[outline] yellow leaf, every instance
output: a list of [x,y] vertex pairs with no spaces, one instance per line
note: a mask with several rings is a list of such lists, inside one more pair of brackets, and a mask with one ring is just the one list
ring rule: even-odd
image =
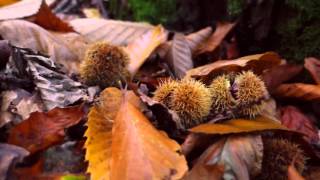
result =
[[0,7],[3,6],[9,5],[19,1],[20,0],[1,0],[0,3]]
[[87,138],[85,145],[86,151],[85,159],[89,162],[87,172],[91,174],[91,180],[103,179],[108,180],[110,176],[109,172],[110,172],[111,149],[112,135],[112,129],[113,121],[120,107],[122,94],[121,91],[116,88],[107,88],[102,92],[100,96],[100,100],[99,104],[91,108],[88,116],[88,120],[87,124],[88,128],[84,136]]
[[128,67],[129,72],[133,75],[135,74],[140,67],[153,51],[153,50],[166,40],[166,36],[167,34],[162,26],[159,25],[135,40],[131,43],[125,48],[126,52],[129,54],[130,60]]
[[224,134],[237,133],[250,132],[266,130],[288,130],[288,129],[280,124],[280,123],[263,116],[260,116],[255,119],[234,119],[226,121],[220,123],[208,124],[202,124],[198,126],[191,128],[190,131],[195,133],[216,134]]
[[137,108],[127,101],[124,101],[120,108],[120,109],[114,122],[114,126],[112,132],[112,147],[111,170],[110,174],[112,179],[117,180],[124,179],[179,179],[184,175],[187,170],[187,164],[184,156],[177,152],[181,151],[179,144],[178,144],[156,129],[151,124],[148,120]]

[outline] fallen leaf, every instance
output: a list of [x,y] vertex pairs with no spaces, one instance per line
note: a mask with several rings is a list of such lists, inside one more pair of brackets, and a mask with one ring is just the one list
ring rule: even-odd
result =
[[0,180],[5,180],[9,178],[8,173],[11,167],[14,167],[16,163],[21,162],[22,162],[23,158],[29,155],[29,152],[23,148],[13,145],[6,144],[0,143]]
[[246,70],[251,70],[260,75],[264,70],[269,69],[280,64],[281,60],[278,54],[277,54],[273,52],[266,52],[266,53],[247,56],[243,57],[233,60],[220,60],[213,63],[202,66],[192,69],[187,72],[186,77],[200,78],[205,81],[211,81],[213,77],[219,74],[219,73],[228,72],[238,72]]
[[9,44],[9,41],[5,40],[0,40],[0,70],[4,68],[9,59],[11,52],[11,48]]
[[85,137],[87,138],[85,145],[86,153],[85,158],[88,162],[88,166],[87,171],[89,173],[92,180],[103,179],[110,179],[110,166],[111,156],[112,130],[113,122],[119,110],[121,103],[122,94],[120,90],[116,88],[111,87],[104,90],[100,95],[100,102],[96,105],[91,108],[88,116],[87,129],[85,133]]
[[305,178],[303,178],[293,165],[289,165],[288,168],[288,180],[305,180]]
[[82,11],[84,14],[86,18],[102,18],[102,16],[99,10],[100,9],[94,8],[84,8]]
[[55,108],[47,112],[35,112],[31,113],[30,117],[11,129],[9,134],[8,143],[16,145],[22,147],[26,148],[31,154],[45,149],[51,146],[62,142],[65,135],[64,129],[66,129],[76,124],[83,118],[84,114],[83,109],[83,105],[79,106],[64,108]]
[[[6,20],[19,19],[28,19],[33,22],[46,29],[63,32],[72,32],[74,31],[71,26],[70,26],[55,15],[47,5],[45,0],[23,0],[18,2],[0,9],[0,21]],[[18,12],[20,13],[15,13]]]
[[271,93],[280,85],[284,82],[289,80],[298,74],[303,70],[303,67],[299,65],[285,64],[283,65],[276,66],[268,70],[262,74],[262,79],[264,80],[265,84],[268,89],[269,93]]
[[310,101],[319,101],[320,99],[320,85],[307,84],[301,83],[295,83],[291,84],[283,84],[278,87],[274,92],[273,95],[277,96],[278,97],[289,98],[293,98],[301,100]]
[[128,69],[132,76],[134,76],[138,70],[145,61],[154,50],[154,49],[166,40],[167,33],[166,32],[163,28],[162,26],[157,26],[133,41],[126,46],[125,50],[128,54],[130,59],[128,66]]
[[42,55],[36,54],[30,50],[14,47],[14,52],[13,56],[11,60],[14,62],[10,63],[16,65],[7,68],[9,72],[13,69],[19,69],[19,73],[22,75],[27,76],[32,80],[38,91],[46,109],[46,110],[50,110],[55,107],[65,107],[79,101],[84,100],[92,101],[95,93],[90,97],[89,89],[85,87],[79,82],[75,81],[65,74],[60,67],[49,58]]
[[9,5],[14,3],[20,0],[3,0],[1,1],[0,2],[0,7],[3,6]]
[[124,46],[127,45],[144,34],[151,30],[154,26],[148,24],[142,23],[137,23],[122,21],[109,20],[92,18],[85,18],[83,19],[76,19],[69,22],[73,28],[83,36],[87,40],[91,43],[98,41],[105,41],[110,43],[114,45],[120,45]]
[[312,57],[308,57],[310,58],[306,58],[305,61],[304,67],[308,70],[317,84],[320,84],[320,60]]
[[318,133],[319,130],[314,123],[297,108],[293,106],[285,106],[287,107],[283,107],[280,109],[281,113],[281,123],[286,127],[295,131],[301,132],[302,134],[306,135],[305,139],[306,138],[308,142],[315,143],[319,142],[319,138]]
[[127,101],[124,100],[116,117],[112,132],[112,146],[111,168],[110,173],[111,179],[179,179],[184,175],[188,168],[184,156],[178,153],[181,150],[179,144],[172,140],[162,133],[155,129],[145,116],[135,107]]
[[247,136],[232,136],[227,138],[223,138],[209,147],[200,157],[195,164],[191,170],[184,179],[201,179],[205,180],[226,179],[250,179],[250,176],[254,176],[260,173],[262,164],[263,149],[263,145],[262,141],[261,136],[245,135]]
[[41,100],[39,97],[36,93],[32,94],[22,89],[16,89],[14,90],[2,91],[1,93],[2,101],[0,115],[0,127],[1,127],[7,123],[12,122],[14,123],[12,124],[17,124],[21,122],[23,120],[28,118],[31,112],[42,111],[44,110]]
[[182,79],[187,71],[193,68],[193,64],[191,50],[187,40],[184,35],[180,34],[176,34],[174,37],[170,51],[169,51],[167,59],[172,70],[177,78]]
[[204,53],[213,52],[220,44],[225,37],[233,28],[236,24],[236,23],[218,22],[217,25],[217,27],[214,33],[209,37],[207,41],[202,44],[196,52],[196,54],[200,54]]
[[11,41],[9,42],[15,46],[32,49],[32,50],[41,52],[41,53],[49,55],[53,61],[58,63],[63,64],[70,74],[73,72],[78,72],[79,66],[81,60],[87,45],[84,39],[80,35],[73,33],[69,33],[62,35],[58,36],[57,33],[51,33],[44,29],[39,26],[24,20],[9,20],[7,21],[0,22],[0,34],[2,38]]
[[234,119],[221,122],[219,122],[212,124],[207,123],[205,124],[201,124],[197,126],[190,129],[189,130],[194,133],[216,134],[229,134],[238,133],[251,132],[269,130],[290,130],[280,124],[280,122],[275,121],[268,118],[266,117],[260,116],[254,119]]

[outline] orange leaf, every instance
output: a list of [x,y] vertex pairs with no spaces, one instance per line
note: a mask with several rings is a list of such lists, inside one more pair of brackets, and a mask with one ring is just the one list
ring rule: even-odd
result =
[[213,63],[202,66],[189,70],[186,75],[188,77],[201,78],[204,80],[211,80],[216,75],[223,72],[230,72],[232,71],[237,72],[245,70],[253,70],[256,74],[260,74],[266,69],[279,65],[281,61],[279,55],[273,52],[266,52],[266,53],[247,56],[243,57],[233,60],[220,60]]
[[222,123],[206,124],[202,124],[197,126],[190,129],[190,131],[195,133],[216,134],[227,134],[236,133],[251,132],[267,130],[288,130],[288,129],[280,124],[280,123],[263,116],[260,116],[255,119],[234,119],[226,121],[220,122]]
[[312,57],[308,58],[306,58],[305,61],[304,67],[308,70],[317,84],[320,84],[320,60]]
[[73,28],[59,18],[53,13],[44,0],[24,0],[0,9],[0,20],[18,19],[27,18],[31,21],[36,23],[44,28],[51,30],[65,32],[74,32]]
[[111,173],[111,179],[180,179],[187,170],[187,165],[184,156],[178,153],[180,150],[180,146],[174,141],[170,139],[165,135],[157,130],[152,125],[140,111],[130,103],[128,101],[124,100],[114,122],[115,122],[112,132],[112,144]]
[[84,114],[83,109],[83,105],[66,108],[55,108],[47,112],[34,112],[30,114],[30,117],[11,129],[8,140],[8,143],[16,145],[23,147],[32,153],[34,153],[45,149],[51,146],[62,142],[64,138],[65,134],[64,129],[68,128],[76,124],[83,118]]
[[1,0],[0,3],[0,7],[3,6],[9,5],[14,3],[20,0]]
[[280,97],[290,98],[294,98],[302,100],[311,101],[319,101],[320,99],[320,85],[316,85],[300,83],[294,83],[292,84],[283,84],[281,85],[275,90],[274,95]]
[[217,25],[217,27],[214,33],[208,39],[205,43],[202,44],[196,52],[196,54],[200,54],[208,52],[212,52],[217,48],[228,33],[232,30],[236,23],[232,23],[218,22]]
[[293,165],[289,165],[288,168],[288,180],[305,180],[299,173]]
[[125,48],[126,52],[129,54],[130,60],[128,67],[128,69],[132,76],[137,72],[140,67],[145,61],[157,46],[158,46],[166,40],[167,33],[165,31],[162,26],[157,26],[151,30],[135,40],[131,43]]

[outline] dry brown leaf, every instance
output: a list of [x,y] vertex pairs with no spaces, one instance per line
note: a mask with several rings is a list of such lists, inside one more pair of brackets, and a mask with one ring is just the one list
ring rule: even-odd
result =
[[136,39],[140,37],[144,34],[151,30],[154,26],[148,24],[142,23],[137,23],[121,21],[110,20],[90,18],[85,18],[83,19],[79,19],[73,20],[69,22],[73,28],[83,36],[87,40],[91,43],[98,41],[105,41],[110,43],[114,45],[126,45],[132,42]]
[[251,132],[267,130],[290,130],[280,124],[280,122],[275,121],[268,118],[266,117],[260,116],[255,119],[234,119],[212,124],[202,124],[197,126],[190,129],[191,132],[195,133],[216,134],[227,134],[238,133]]
[[130,59],[128,66],[128,69],[132,76],[134,76],[138,70],[145,61],[157,46],[158,46],[166,40],[167,33],[166,32],[162,26],[157,26],[128,44],[125,48],[125,50],[128,54]]
[[312,57],[308,57],[310,58],[306,58],[305,61],[304,67],[308,70],[317,84],[320,84],[320,60]]
[[217,48],[228,33],[232,30],[236,23],[219,22],[218,24],[217,22],[217,27],[214,33],[209,37],[207,41],[202,44],[196,52],[196,54],[200,54],[205,53],[212,52]]
[[281,123],[286,127],[295,131],[301,132],[301,133],[306,135],[306,138],[308,142],[316,143],[320,141],[318,134],[319,129],[318,129],[314,123],[297,108],[293,106],[286,106],[288,107],[283,107],[280,109],[281,113]]
[[112,132],[112,143],[111,172],[110,170],[111,179],[180,179],[187,170],[187,165],[184,156],[178,153],[181,150],[179,144],[172,140],[152,126],[152,125],[140,111],[130,103],[128,101],[124,100],[116,117]]
[[305,177],[304,179],[296,169],[294,166],[295,165],[289,165],[288,168],[288,180],[305,180]]
[[245,135],[247,136],[232,136],[227,138],[223,138],[209,147],[199,158],[194,166],[184,179],[188,180],[199,179],[204,180],[237,179],[250,179],[250,175],[254,176],[260,173],[263,153],[263,145],[262,140],[260,136]]
[[295,83],[291,84],[283,84],[278,87],[273,93],[275,96],[287,98],[293,98],[301,100],[312,101],[319,101],[320,99],[320,85],[316,85],[300,83]]
[[301,72],[303,68],[301,65],[283,64],[285,65],[282,65],[276,66],[268,70],[262,74],[262,78],[264,81],[269,92],[272,93],[279,85],[295,76]]
[[266,53],[247,56],[243,57],[233,60],[220,60],[213,63],[202,66],[189,70],[186,75],[188,77],[201,78],[204,80],[211,80],[213,76],[214,76],[220,73],[233,71],[237,72],[245,70],[252,70],[257,74],[261,74],[264,70],[269,69],[280,64],[281,60],[278,54],[273,52],[266,52]]
[[170,66],[174,73],[177,78],[182,79],[187,71],[193,68],[193,64],[191,50],[187,40],[185,36],[181,34],[176,34],[173,39],[171,48],[168,54],[167,60],[168,60]]
[[58,63],[63,64],[69,73],[74,72],[78,72],[78,67],[83,56],[84,51],[87,45],[86,41],[79,35],[74,33],[60,34],[62,33],[51,33],[37,25],[23,20],[10,20],[8,21],[0,22],[0,34],[2,38],[10,41],[10,43],[18,47],[29,48],[36,51],[49,55],[52,60]]
[[62,142],[65,135],[64,129],[72,126],[78,123],[82,119],[84,114],[83,109],[83,105],[66,108],[55,108],[48,112],[37,112],[31,113],[30,117],[11,129],[9,134],[8,143],[20,146],[25,148],[32,154],[39,151],[43,150],[55,144]]
[[73,28],[66,23],[64,22],[54,14],[52,12],[44,0],[23,0],[21,1],[13,4],[2,8],[0,10],[0,21],[2,20],[6,20],[19,19],[26,18],[37,24],[42,27],[51,30],[65,32],[74,32]]

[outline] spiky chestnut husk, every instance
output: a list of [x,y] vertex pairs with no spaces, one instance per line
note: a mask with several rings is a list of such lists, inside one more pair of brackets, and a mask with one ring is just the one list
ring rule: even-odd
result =
[[202,83],[198,81],[191,79],[184,79],[180,81],[178,86],[173,90],[169,107],[170,109],[175,111],[179,116],[181,120],[180,124],[182,124],[185,128],[189,128],[196,125],[200,124],[207,115],[209,115],[212,103],[212,96],[210,90]]
[[238,74],[235,78],[234,87],[236,87],[236,98],[239,109],[238,111],[240,115],[248,116],[250,117],[254,117],[259,114],[260,114],[263,109],[265,104],[264,101],[267,96],[268,96],[268,92],[264,83],[260,78],[251,71],[247,71],[240,74]]
[[212,97],[213,102],[212,107],[216,112],[221,113],[230,110],[236,105],[236,101],[233,97],[231,93],[231,84],[228,76],[226,75],[222,75],[220,76],[219,76],[212,81],[209,87],[210,91],[211,91]]
[[172,93],[174,89],[178,87],[178,82],[174,80],[166,80],[162,82],[161,82],[154,93],[154,95],[153,99],[157,101],[162,103],[168,107],[170,103]]
[[98,85],[103,88],[111,86],[118,86],[119,81],[127,79],[130,75],[127,69],[127,66],[129,62],[129,58],[125,51],[120,47],[114,46],[104,42],[98,42],[93,44],[87,49],[82,63],[80,67],[80,75],[85,84],[90,85]]
[[304,154],[302,149],[299,148],[298,144],[285,139],[277,138],[278,139],[270,138],[266,138],[263,140],[264,146],[264,151],[262,167],[262,171],[258,179],[267,180],[273,179],[278,180],[286,180],[288,177],[288,166],[292,163],[300,174],[304,170],[306,158]]

